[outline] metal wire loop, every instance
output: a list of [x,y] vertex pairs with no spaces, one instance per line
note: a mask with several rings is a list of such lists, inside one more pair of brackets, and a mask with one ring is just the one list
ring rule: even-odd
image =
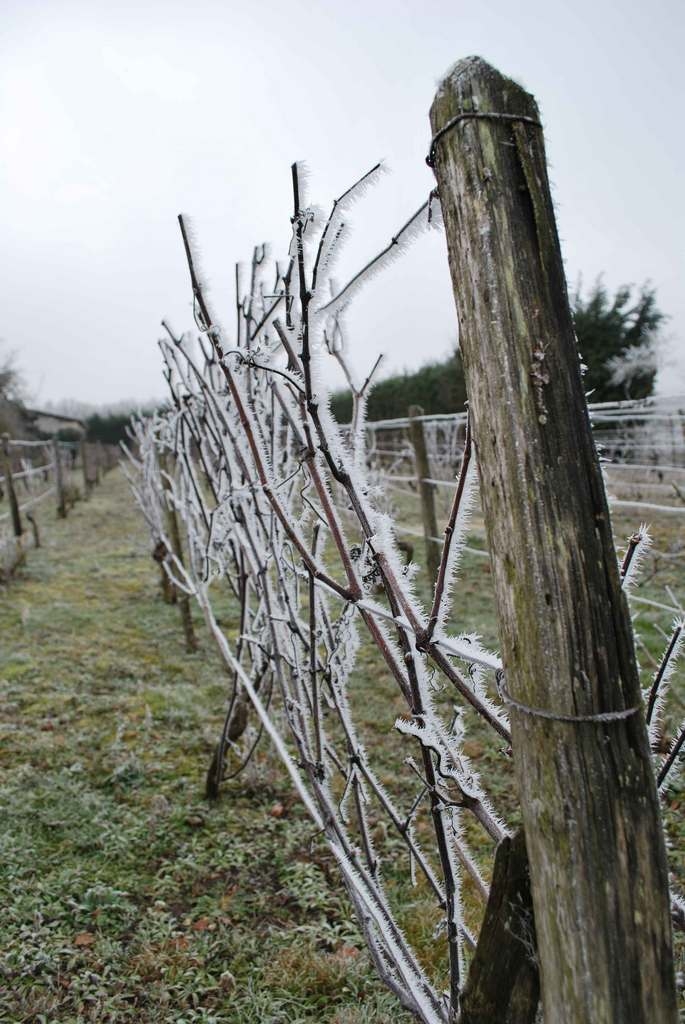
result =
[[436,132],[432,139],[426,162],[430,168],[434,167],[437,142],[449,131],[464,120],[485,119],[527,123],[542,128],[541,122],[529,116],[494,112],[462,112],[447,121],[445,125]]

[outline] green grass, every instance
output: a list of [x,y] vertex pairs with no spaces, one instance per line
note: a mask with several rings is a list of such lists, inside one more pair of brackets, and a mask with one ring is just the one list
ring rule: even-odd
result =
[[[26,566],[0,595],[1,778],[0,795],[0,884],[3,912],[0,921],[0,1022],[181,1022],[382,1024],[406,1019],[375,976],[330,856],[318,841],[309,855],[314,828],[294,799],[277,763],[268,755],[227,789],[217,806],[209,806],[202,798],[204,779],[225,707],[225,676],[206,634],[198,627],[202,648],[195,656],[185,653],[177,610],[162,603],[145,530],[118,472],[107,477],[90,502],[78,504],[64,523],[42,512],[44,548],[29,552]],[[279,818],[271,813],[277,803],[285,810]]]
[[[202,799],[204,776],[222,720],[226,694],[225,673],[196,615],[201,651],[185,653],[178,610],[162,603],[146,530],[117,471],[63,522],[41,511],[45,547],[29,552],[26,565],[0,596],[0,770],[0,884],[3,912],[0,918],[0,1022],[210,1022],[238,1024],[386,1024],[410,1021],[376,978],[331,857],[291,792],[282,768],[263,744],[258,760],[211,807]],[[392,725],[405,706],[370,646],[363,644],[351,691],[360,733],[386,785],[407,802],[397,767],[409,750]],[[408,887],[404,847],[372,817],[385,867],[389,895],[408,933],[441,985],[445,980],[445,939],[433,937],[437,916],[425,885]],[[468,554],[457,593],[458,630],[478,630],[489,644],[496,645],[489,565]],[[470,754],[498,808],[513,823],[517,811],[510,771],[488,729],[469,719]],[[673,867],[681,891],[685,890],[681,784],[677,781],[668,793],[667,812]],[[669,628],[669,614],[644,608],[636,622],[650,657],[658,656],[664,644],[656,627]],[[642,587],[643,595],[665,602],[664,582],[683,594],[682,570],[674,562]],[[669,707],[669,731],[683,715],[681,683]],[[490,844],[470,825],[468,835],[485,866]],[[480,909],[467,885],[465,910],[476,928]],[[635,524],[625,518],[616,522],[616,536],[628,535]],[[221,615],[228,635],[235,627],[228,604]],[[418,829],[428,845],[429,821],[419,818]]]

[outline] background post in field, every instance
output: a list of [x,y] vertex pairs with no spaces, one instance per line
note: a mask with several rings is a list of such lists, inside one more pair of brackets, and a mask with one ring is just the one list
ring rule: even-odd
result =
[[[164,452],[160,457],[160,462],[162,470],[162,482],[165,493],[166,502],[165,507],[165,519],[173,555],[180,567],[184,565],[183,545],[176,510],[172,499],[169,475],[173,470],[173,457]],[[189,595],[180,589],[177,593],[177,601],[180,611],[186,647],[190,653],[198,649],[198,643],[194,628]],[[161,572],[165,572],[163,565]]]
[[556,1024],[651,1024],[676,1020],[666,859],[628,610],[621,588],[604,485],[590,427],[547,175],[542,129],[535,99],[478,57],[459,62],[440,85],[430,113],[434,139],[431,148],[443,212],[495,588],[515,760],[530,867],[545,1019]]
[[84,497],[86,500],[89,496],[91,488],[91,482],[89,474],[88,446],[85,436],[81,438],[80,445],[81,464],[84,490]]
[[420,406],[414,405],[408,409],[409,421],[409,436],[413,448],[416,472],[421,504],[421,508],[425,540],[427,572],[430,580],[435,580],[440,562],[441,544],[436,540],[439,536],[435,504],[435,486],[431,481],[431,469],[422,420],[423,410]]
[[62,456],[58,439],[55,437],[53,440],[53,453],[55,472],[55,480],[57,503],[57,513],[60,518],[66,518],[67,514],[67,507],[62,460]]
[[7,493],[9,507],[14,535],[19,542],[22,535],[22,529],[20,512],[14,485],[9,444],[9,435],[3,433],[2,440],[2,464],[5,489]]

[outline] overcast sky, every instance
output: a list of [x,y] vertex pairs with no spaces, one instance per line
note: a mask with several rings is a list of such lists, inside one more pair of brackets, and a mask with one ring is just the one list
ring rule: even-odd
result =
[[[609,287],[652,279],[661,308],[670,314],[668,348],[658,387],[666,393],[685,392],[685,324],[683,220],[683,66],[685,7],[681,0],[519,0],[449,0],[333,0],[264,0],[260,2],[140,0],[134,4],[76,0],[3,0],[0,45],[0,194],[2,253],[0,338],[16,350],[36,404],[69,397],[97,403],[164,394],[156,343],[163,315],[180,331],[192,325],[187,276],[176,221],[179,210],[193,214],[216,307],[231,326],[233,265],[249,257],[254,243],[267,240],[281,256],[289,242],[291,202],[289,165],[305,158],[311,171],[311,199],[325,205],[381,157],[393,171],[355,211],[355,230],[340,277],[369,257],[426,197],[434,181],[424,161],[430,137],[428,111],[438,79],[456,59],[477,52],[534,92],[541,106],[568,279],[590,282],[603,271]],[[361,373],[384,351],[387,373],[445,355],[456,341],[456,322],[443,235],[430,232],[397,264],[366,287],[348,319],[352,360]]]

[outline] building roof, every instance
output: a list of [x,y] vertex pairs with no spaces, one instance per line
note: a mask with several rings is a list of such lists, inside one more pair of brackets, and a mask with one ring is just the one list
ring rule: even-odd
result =
[[34,420],[40,417],[46,417],[67,423],[77,424],[85,429],[85,421],[82,420],[75,416],[67,416],[50,411],[30,409],[26,408],[23,411],[28,418]]

